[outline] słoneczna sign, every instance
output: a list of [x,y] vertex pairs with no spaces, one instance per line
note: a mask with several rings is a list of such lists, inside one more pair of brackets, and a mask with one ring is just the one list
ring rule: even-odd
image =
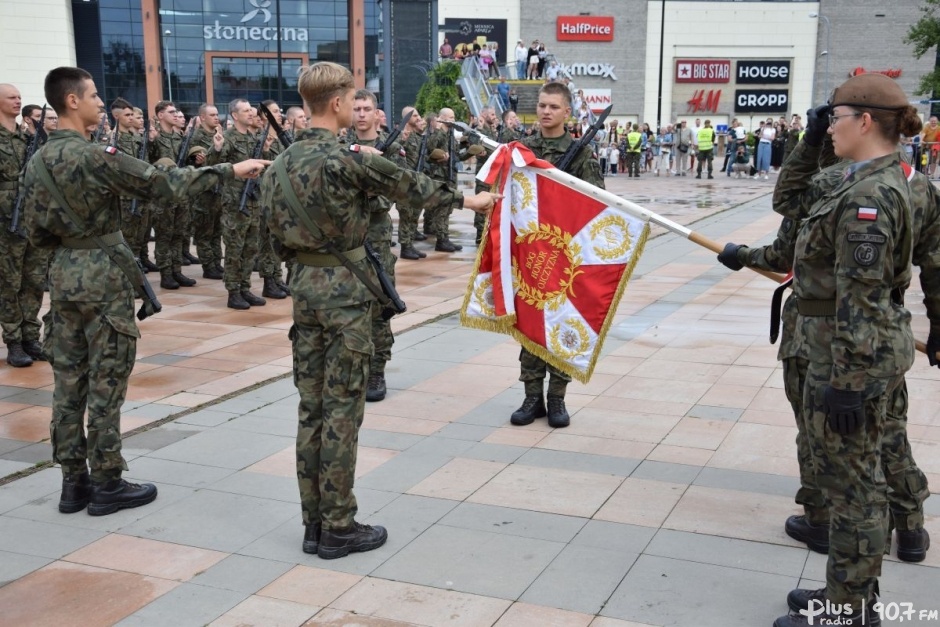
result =
[[788,84],[790,80],[790,60],[750,60],[742,61],[738,60],[736,68],[736,78],[738,84]]
[[[218,19],[212,26],[203,26],[204,39],[228,40],[267,41],[308,41],[308,31],[304,28],[286,27],[278,28],[267,26],[223,26]],[[241,18],[240,23],[243,24],[261,16],[265,25],[273,18],[268,8],[272,4],[271,0],[249,0],[249,4],[254,7]]]
[[601,78],[609,78],[614,81],[618,80],[614,72],[615,66],[611,63],[584,63],[562,64],[560,67],[562,74],[566,74],[570,76],[597,76]]
[[676,59],[675,83],[730,83],[731,71],[731,61],[726,59]]
[[597,16],[558,16],[556,23],[556,39],[560,41],[612,41],[614,34],[614,18]]
[[788,111],[789,103],[788,90],[770,90],[754,89],[752,90],[736,90],[734,109],[736,113],[784,113]]

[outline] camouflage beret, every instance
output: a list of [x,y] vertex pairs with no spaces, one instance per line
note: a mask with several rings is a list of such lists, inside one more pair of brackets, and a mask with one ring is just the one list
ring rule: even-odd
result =
[[432,161],[440,161],[444,160],[446,152],[440,149],[436,148],[429,153],[428,158]]
[[875,73],[867,73],[850,78],[834,90],[831,100],[831,107],[847,106],[891,110],[906,108],[910,103],[904,92],[894,80],[884,75]]
[[485,153],[485,148],[479,144],[475,144],[470,146],[466,151],[472,155],[478,156]]
[[163,169],[177,168],[176,162],[171,159],[167,157],[163,157],[158,160],[154,163],[154,166]]
[[190,148],[187,154],[188,157],[192,157],[198,154],[207,154],[207,150],[201,146],[195,146]]

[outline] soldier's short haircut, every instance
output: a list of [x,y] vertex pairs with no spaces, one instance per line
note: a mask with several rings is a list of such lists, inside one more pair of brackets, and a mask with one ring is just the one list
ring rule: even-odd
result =
[[344,67],[338,64],[324,61],[309,66],[305,66],[300,69],[298,84],[298,92],[313,114],[322,114],[330,100],[338,96],[342,96],[350,90],[355,89],[354,79],[352,73]]
[[133,110],[135,114],[143,115],[143,111],[141,108],[137,107],[133,107]]
[[287,109],[286,115],[288,119],[292,119],[297,117],[299,115],[304,113],[302,107],[294,106]]
[[539,95],[545,94],[546,95],[557,95],[570,102],[571,92],[564,84],[556,82],[550,82],[543,85],[539,90]]
[[119,97],[112,102],[110,109],[113,112],[117,110],[132,109],[133,107],[130,102],[123,98]]
[[229,113],[230,115],[236,111],[239,104],[244,103],[250,105],[246,99],[242,98],[234,98],[229,104]]
[[80,98],[84,96],[86,86],[85,82],[92,80],[91,74],[81,68],[64,66],[53,69],[46,75],[44,85],[44,92],[46,100],[49,104],[58,114],[62,115],[66,114],[66,100],[69,94],[74,94]]
[[162,100],[157,102],[154,108],[155,115],[158,115],[170,107],[175,107],[174,102],[166,100]]
[[200,116],[204,116],[206,112],[209,107],[213,107],[215,106],[208,103],[202,103],[199,107],[198,111],[198,115]]
[[270,108],[271,105],[276,104],[276,101],[272,99],[268,99],[261,102],[261,105],[265,107],[266,108]]
[[356,100],[369,100],[372,102],[373,106],[377,108],[377,100],[373,92],[365,89],[360,89],[356,91],[354,98]]
[[502,112],[501,118],[504,125],[505,124],[509,115],[510,114],[515,112],[511,109],[507,109]]
[[42,107],[38,105],[34,104],[29,104],[22,107],[21,112],[23,119],[31,118],[34,111],[41,111]]

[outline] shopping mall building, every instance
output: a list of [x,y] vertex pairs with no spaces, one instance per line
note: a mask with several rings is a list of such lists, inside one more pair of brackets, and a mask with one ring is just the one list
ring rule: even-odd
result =
[[358,85],[373,89],[391,112],[412,101],[445,35],[452,42],[498,43],[500,64],[512,59],[516,41],[540,40],[585,92],[595,110],[611,104],[618,119],[651,123],[708,117],[718,125],[740,116],[748,126],[758,118],[802,112],[854,72],[884,72],[896,79],[913,100],[919,77],[935,68],[934,50],[917,60],[904,40],[908,27],[920,17],[920,0],[823,0],[816,2],[777,0],[593,0],[579,3],[568,0],[156,0],[0,0],[0,81],[17,84],[27,102],[41,102],[42,77],[55,65],[76,64],[90,70],[105,101],[120,96],[151,106],[159,99],[172,97],[189,114],[204,100],[224,106],[234,96],[296,102],[296,70],[301,64],[328,59],[351,67]]

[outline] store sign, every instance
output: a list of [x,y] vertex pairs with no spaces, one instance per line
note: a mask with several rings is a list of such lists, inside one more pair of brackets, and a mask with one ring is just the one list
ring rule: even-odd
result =
[[556,24],[556,37],[558,41],[613,41],[614,29],[614,17],[588,16],[558,16]]
[[[278,28],[266,25],[272,20],[272,15],[269,9],[273,0],[249,0],[249,4],[253,7],[243,15],[238,26],[222,25],[219,20],[215,20],[214,25],[208,25],[203,28],[204,39],[227,41],[233,40],[254,41],[308,41],[308,30],[303,28],[287,27]],[[244,25],[249,22],[256,25]],[[266,26],[258,26],[259,22]]]
[[891,78],[899,78],[902,74],[902,68],[883,70],[868,70],[862,67],[857,67],[848,74],[851,77],[857,76],[862,74],[871,73],[883,74]]
[[687,101],[687,114],[693,114],[701,112],[713,112],[717,114],[722,90],[710,90],[698,89],[694,91],[692,98]]
[[676,59],[675,83],[730,83],[731,71],[731,61],[719,59]]
[[790,80],[790,60],[748,60],[746,61],[737,61],[736,78],[738,84],[788,84]]
[[735,91],[735,104],[734,109],[736,113],[784,113],[788,111],[789,105],[789,90],[778,90],[749,89]]
[[618,80],[614,72],[615,67],[613,64],[593,62],[595,63],[584,63],[562,64],[560,68],[562,75],[566,74],[570,76],[596,76],[602,78],[608,78],[614,81]]
[[595,113],[599,113],[612,104],[612,94],[610,89],[583,89],[584,96],[584,100],[588,105],[590,110]]

